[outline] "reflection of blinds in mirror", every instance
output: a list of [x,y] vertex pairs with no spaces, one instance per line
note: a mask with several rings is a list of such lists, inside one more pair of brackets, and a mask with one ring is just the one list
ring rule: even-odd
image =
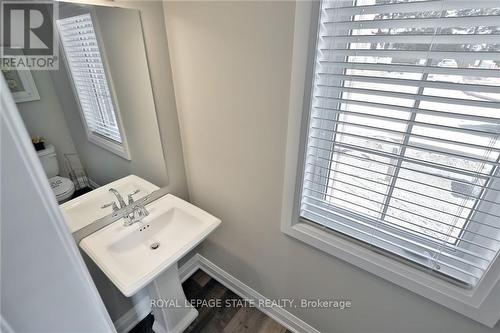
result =
[[372,247],[408,260],[431,272],[447,276],[473,287],[481,277],[500,250],[500,195],[500,176],[498,172],[500,149],[500,3],[496,1],[337,0],[323,1],[320,16],[315,63],[314,82],[300,211],[302,217],[362,241]]
[[108,85],[100,52],[95,32],[90,14],[85,14],[57,20],[57,24],[63,46],[64,51],[85,120],[88,130],[94,133],[119,143],[123,143],[118,126],[112,99]]

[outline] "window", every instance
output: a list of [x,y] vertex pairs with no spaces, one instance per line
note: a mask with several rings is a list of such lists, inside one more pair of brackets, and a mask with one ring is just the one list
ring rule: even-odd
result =
[[487,270],[500,249],[499,202],[493,199],[500,190],[498,169],[500,154],[500,5],[496,2],[481,2],[482,7],[476,7],[473,1],[421,1],[360,0],[356,1],[326,1],[322,3],[317,41],[310,114],[302,188],[300,199],[300,216],[354,239],[377,251],[397,257],[457,284],[470,288],[475,286]]
[[129,158],[120,124],[106,75],[106,71],[91,15],[83,14],[57,20],[57,25],[64,50],[66,60],[73,83],[75,92],[78,98],[81,111],[87,131],[89,141],[97,144],[125,158]]
[[296,2],[293,51],[281,228],[286,234],[491,327],[500,319],[500,171],[499,167],[500,141],[500,6],[498,1],[465,1],[343,0],[345,1]]
[[281,230],[288,235],[490,327],[494,326],[500,318],[500,152],[500,5],[499,1],[412,0],[340,0],[316,2],[296,2],[283,194]]

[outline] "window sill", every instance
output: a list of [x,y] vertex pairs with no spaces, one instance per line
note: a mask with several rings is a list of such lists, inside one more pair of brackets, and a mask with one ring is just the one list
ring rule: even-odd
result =
[[492,267],[492,271],[473,289],[465,289],[454,285],[420,270],[383,255],[377,253],[325,230],[321,227],[300,221],[294,224],[283,222],[282,231],[286,234],[358,267],[444,306],[462,314],[492,328],[499,319],[500,297],[500,266],[497,261]]
[[[458,270],[453,269],[454,260],[461,260],[461,252],[453,253],[453,249],[458,249],[458,247],[446,247],[442,248],[438,268],[433,263],[430,256],[433,248],[442,244],[437,244],[430,240],[405,232],[393,226],[388,226],[381,223],[374,229],[368,228],[364,231],[360,225],[358,229],[347,227],[351,222],[350,212],[340,210],[332,213],[326,212],[319,202],[317,205],[309,204],[308,210],[303,212],[301,219],[308,224],[312,226],[341,237],[349,242],[353,242],[369,250],[378,252],[402,262],[404,265],[412,265],[420,270],[445,280],[462,288],[472,289],[477,279],[471,275],[469,275]],[[390,241],[385,237],[379,237],[383,235],[392,237]],[[401,242],[398,237],[403,237],[407,241]],[[370,223],[368,219],[364,222]],[[429,270],[429,265],[433,268]]]
[[91,132],[87,131],[87,137],[88,141],[104,149],[129,161],[131,160],[130,153],[127,146],[125,142],[121,144],[116,143],[109,140]]

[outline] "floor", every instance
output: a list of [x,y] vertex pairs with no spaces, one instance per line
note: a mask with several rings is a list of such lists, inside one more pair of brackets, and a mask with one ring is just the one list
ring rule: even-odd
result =
[[[199,314],[195,321],[183,333],[291,333],[290,331],[254,307],[244,306],[245,301],[199,269],[198,271],[182,284],[187,298],[193,302],[200,303],[197,307]],[[153,315],[149,315],[133,328],[129,333],[152,333]],[[216,302],[216,299],[223,306],[209,306]]]

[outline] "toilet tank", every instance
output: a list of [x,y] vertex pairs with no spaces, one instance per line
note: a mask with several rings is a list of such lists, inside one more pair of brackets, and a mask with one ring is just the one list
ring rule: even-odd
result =
[[40,160],[46,174],[48,178],[51,178],[57,176],[59,172],[59,167],[56,154],[55,147],[50,144],[45,145],[45,149],[37,151]]

